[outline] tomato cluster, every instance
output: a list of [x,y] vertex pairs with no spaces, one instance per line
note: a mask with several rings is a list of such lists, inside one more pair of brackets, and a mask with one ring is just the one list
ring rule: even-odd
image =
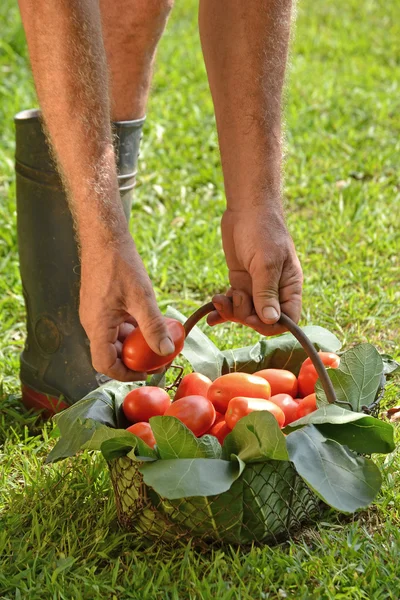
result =
[[[309,357],[302,365],[298,377],[289,371],[282,369],[265,369],[252,374],[234,372],[219,377],[213,382],[202,374],[193,372],[182,378],[172,403],[167,392],[159,387],[144,386],[131,391],[123,401],[123,410],[127,418],[136,423],[127,429],[140,437],[150,446],[154,448],[155,440],[148,421],[153,416],[160,415],[173,416],[179,419],[198,437],[207,433],[215,436],[221,443],[240,419],[254,411],[267,411],[273,414],[281,428],[317,409],[315,387],[318,375]],[[338,367],[340,360],[336,354],[325,352],[319,352],[320,357],[324,364],[332,368]]]

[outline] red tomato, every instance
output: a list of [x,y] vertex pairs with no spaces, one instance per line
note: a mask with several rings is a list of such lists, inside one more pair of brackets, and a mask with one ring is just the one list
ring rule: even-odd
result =
[[316,395],[317,394],[313,393],[303,398],[298,400],[298,404],[297,419],[299,419],[317,410]]
[[170,405],[171,401],[167,392],[162,388],[150,386],[143,386],[135,389],[128,393],[123,402],[122,407],[124,413],[128,420],[135,422],[149,421],[150,417],[163,415]]
[[225,414],[230,400],[235,397],[240,396],[255,398],[269,399],[271,395],[271,391],[270,384],[264,379],[250,374],[238,372],[234,372],[221,376],[214,381],[209,389],[207,396],[209,400],[213,403],[217,411]]
[[268,411],[272,413],[278,422],[279,426],[283,427],[285,420],[285,415],[281,408],[269,400],[256,398],[242,397],[236,397],[230,400],[225,417],[227,425],[232,429],[240,419],[254,411]]
[[156,444],[156,441],[153,434],[150,424],[146,422],[139,422],[127,428],[127,432],[128,431],[134,434],[145,442],[149,446],[153,449]]
[[[302,365],[298,377],[298,392],[300,397],[305,397],[315,392],[315,384],[318,379],[318,375],[310,358],[307,358]],[[319,355],[324,365],[333,368],[338,368],[340,361],[340,357],[334,353],[326,352],[318,352]]]
[[211,427],[206,433],[212,435],[216,437],[220,443],[222,445],[225,438],[231,431],[231,430],[227,425],[225,420],[220,420]]
[[197,395],[191,395],[173,402],[164,414],[166,416],[173,416],[181,420],[197,437],[202,435],[214,424],[216,413],[214,407],[211,402],[204,397]]
[[280,407],[284,413],[285,417],[285,426],[296,420],[299,417],[297,416],[298,410],[298,403],[288,394],[281,393],[270,397],[270,401]]
[[207,393],[210,386],[211,386],[212,382],[209,378],[200,373],[195,372],[187,374],[183,377],[178,387],[177,391],[173,400],[177,400],[183,397],[191,395],[199,395],[207,397]]
[[136,328],[128,335],[123,344],[122,351],[122,359],[125,365],[130,369],[139,372],[150,372],[166,365],[174,359],[181,351],[183,347],[185,338],[185,331],[183,325],[175,319],[165,318],[166,325],[170,336],[176,348],[172,354],[165,356],[160,356],[151,350],[144,338],[142,333],[139,327]]
[[296,376],[290,371],[282,369],[265,369],[255,373],[255,375],[263,378],[268,381],[271,387],[271,395],[273,396],[279,394],[288,394],[294,399],[297,395],[297,391],[298,385]]

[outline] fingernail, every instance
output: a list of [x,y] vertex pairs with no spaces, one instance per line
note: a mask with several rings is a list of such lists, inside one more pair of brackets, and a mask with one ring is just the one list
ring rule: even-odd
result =
[[219,303],[215,303],[214,301],[214,306],[217,311],[222,311],[223,308],[222,304]]
[[242,298],[241,294],[237,293],[234,293],[233,296],[233,303],[234,307],[238,307],[240,306],[242,302]]
[[279,315],[275,308],[274,308],[270,306],[268,307],[264,307],[262,312],[263,316],[263,318],[267,321],[275,322],[279,319]]
[[163,356],[165,356],[170,354],[174,352],[175,348],[175,347],[172,341],[169,337],[164,337],[161,341],[159,345],[160,351]]

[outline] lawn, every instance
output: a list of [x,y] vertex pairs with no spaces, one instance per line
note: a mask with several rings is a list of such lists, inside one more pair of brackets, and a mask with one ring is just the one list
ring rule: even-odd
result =
[[[0,140],[0,251],[1,255],[0,310],[0,598],[10,600],[106,599],[219,600],[272,598],[378,600],[400,598],[400,455],[397,451],[385,460],[383,492],[370,510],[354,518],[327,515],[325,521],[288,544],[242,551],[228,548],[200,555],[189,547],[175,552],[158,546],[144,552],[136,538],[118,529],[108,473],[101,457],[86,453],[52,467],[42,464],[54,441],[54,428],[23,411],[18,401],[18,357],[24,339],[24,308],[18,269],[13,161],[13,114],[36,104],[18,12],[13,0],[3,0],[0,7]],[[397,0],[341,0],[326,3],[303,0],[299,5],[286,102],[287,156],[285,174],[287,218],[305,273],[302,324],[318,324],[332,330],[347,346],[364,340],[375,344],[380,350],[400,359],[400,196],[399,173],[400,141],[400,5]],[[152,98],[149,108],[131,229],[152,278],[161,308],[171,304],[187,314],[226,286],[226,270],[219,237],[219,219],[225,205],[215,127],[196,26],[196,1],[181,0],[177,5],[160,48]],[[212,331],[212,338],[221,348],[243,345],[259,338],[249,330],[227,324]],[[399,394],[399,378],[389,383],[383,404],[394,405]]]

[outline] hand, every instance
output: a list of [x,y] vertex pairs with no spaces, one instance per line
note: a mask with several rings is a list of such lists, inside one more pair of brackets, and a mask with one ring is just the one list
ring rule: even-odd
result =
[[80,320],[89,338],[93,367],[99,372],[121,381],[143,380],[147,374],[133,372],[124,365],[121,359],[122,342],[134,327],[139,325],[146,341],[154,352],[160,355],[170,354],[174,349],[174,345],[168,334],[164,319],[158,308],[150,280],[128,231],[118,241],[108,245],[100,244],[82,245],[81,262]]
[[222,217],[222,238],[229,274],[230,288],[226,295],[219,294],[212,298],[218,310],[208,316],[208,324],[214,325],[227,320],[234,321],[247,325],[264,335],[274,335],[284,332],[285,328],[277,323],[281,311],[298,323],[301,314],[302,276],[301,266],[296,254],[293,242],[288,232],[282,215],[273,213],[260,205],[249,210],[237,211],[227,210]]

